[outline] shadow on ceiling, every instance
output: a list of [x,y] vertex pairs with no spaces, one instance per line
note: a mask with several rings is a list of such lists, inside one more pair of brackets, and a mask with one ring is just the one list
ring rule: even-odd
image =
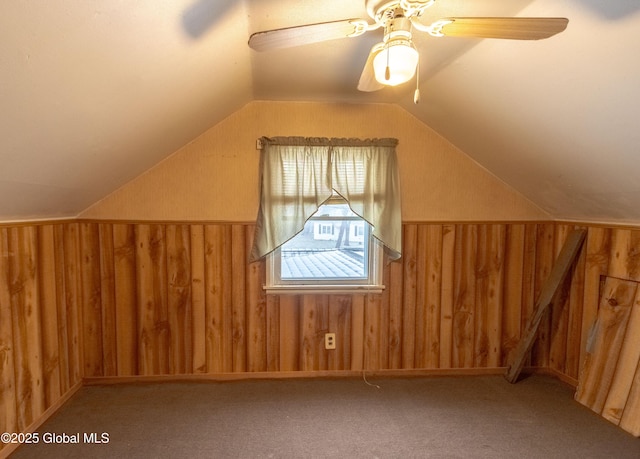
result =
[[640,10],[640,3],[636,0],[611,0],[607,1],[597,0],[575,0],[575,2],[584,5],[593,11],[597,13],[600,17],[611,20],[617,20],[632,15]]
[[237,2],[234,0],[196,0],[192,5],[185,10],[182,16],[182,26],[187,35],[194,39],[199,39],[217,23],[222,19],[225,15]]

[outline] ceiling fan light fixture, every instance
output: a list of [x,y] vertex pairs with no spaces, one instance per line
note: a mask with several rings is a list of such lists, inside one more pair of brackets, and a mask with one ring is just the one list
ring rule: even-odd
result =
[[395,86],[408,82],[417,74],[414,102],[418,103],[420,96],[418,87],[419,83],[419,54],[413,42],[413,29],[437,37],[491,38],[521,40],[538,40],[548,38],[565,30],[569,22],[567,18],[539,17],[452,17],[440,19],[430,24],[421,23],[423,12],[440,0],[364,0],[366,10],[373,23],[368,19],[347,19],[307,24],[263,31],[251,34],[248,44],[252,50],[261,51],[305,45],[350,37],[357,37],[367,32],[384,28],[383,41],[374,45],[368,55],[357,86],[358,90],[366,92],[378,91],[386,86]]
[[410,40],[401,38],[389,40],[375,57],[373,63],[375,78],[379,83],[390,86],[395,86],[406,82],[414,77],[419,57],[418,51]]

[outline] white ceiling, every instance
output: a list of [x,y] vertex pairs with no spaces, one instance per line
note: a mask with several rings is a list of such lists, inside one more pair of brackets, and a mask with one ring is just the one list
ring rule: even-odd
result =
[[413,105],[413,85],[370,93],[357,92],[356,86],[370,47],[381,39],[381,30],[359,37],[258,54],[247,47],[248,35],[261,30],[349,18],[367,18],[363,0],[135,0],[66,0],[62,2],[26,0],[1,3],[0,23],[0,221],[73,216],[161,160],[252,100],[306,100],[397,103],[448,139],[474,159],[558,219],[639,223],[640,215],[640,139],[640,2],[633,0],[437,0],[423,22],[447,16],[546,16],[570,18],[566,32],[542,41],[480,40],[418,36],[416,42],[421,54],[421,104]]

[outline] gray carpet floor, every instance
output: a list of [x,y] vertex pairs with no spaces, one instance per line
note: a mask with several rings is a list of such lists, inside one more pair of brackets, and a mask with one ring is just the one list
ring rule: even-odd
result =
[[[512,385],[499,376],[368,379],[378,387],[367,385],[363,379],[279,380],[191,383],[137,384],[84,387],[57,413],[39,429],[41,443],[21,446],[10,458],[371,458],[640,458],[640,441],[573,401],[573,389],[552,378],[535,375]],[[79,444],[44,444],[43,439],[53,433],[78,436]],[[85,433],[109,442],[98,444],[85,442]]]

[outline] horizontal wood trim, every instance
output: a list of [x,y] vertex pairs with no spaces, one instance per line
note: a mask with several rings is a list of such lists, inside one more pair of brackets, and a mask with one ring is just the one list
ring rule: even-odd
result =
[[7,227],[33,227],[49,225],[54,225],[74,223],[78,221],[74,216],[70,218],[53,219],[31,220],[25,220],[23,221],[19,220],[13,221],[9,220],[5,221],[0,221],[0,228]]
[[192,220],[178,219],[174,220],[162,219],[151,219],[147,220],[143,219],[97,219],[80,218],[73,220],[79,223],[89,223],[112,224],[124,224],[135,225],[142,224],[173,225],[220,225],[224,224],[235,225],[255,225],[255,220],[251,221],[211,220]]
[[555,378],[561,381],[569,386],[574,389],[578,386],[578,379],[569,376],[551,368],[537,368],[535,369],[524,369],[523,372],[524,373],[532,372],[534,374],[547,375]]
[[[174,220],[164,219],[159,220],[129,219],[108,219],[65,217],[59,219],[49,218],[30,220],[12,220],[0,221],[0,227],[19,226],[29,226],[50,225],[68,223],[91,223],[114,224],[134,224],[149,223],[164,224],[234,224],[251,225],[255,224],[255,220],[240,221],[218,220],[192,220],[178,219]],[[403,220],[402,224],[414,224],[423,225],[440,224],[444,225],[457,224],[503,224],[507,225],[518,224],[544,224],[575,225],[581,227],[607,228],[636,230],[640,229],[640,222],[606,222],[561,219],[521,220],[467,220],[463,219],[453,220],[421,220]]]
[[194,374],[186,375],[140,376],[105,377],[91,377],[83,379],[85,386],[100,385],[142,383],[185,382],[216,382],[252,380],[303,379],[324,379],[357,378],[388,377],[432,377],[455,376],[475,376],[502,375],[507,367],[495,367],[497,368],[453,369],[410,369],[406,370],[386,369],[369,371],[365,370],[310,371],[276,371],[233,373]]
[[599,221],[601,222],[595,221],[591,222],[579,220],[574,221],[570,220],[561,219],[557,220],[554,220],[554,223],[560,225],[574,225],[579,227],[590,228],[602,228],[617,229],[636,230],[640,229],[640,222],[619,222],[611,221],[613,222]]
[[[108,219],[90,218],[76,218],[70,220],[79,223],[134,224],[200,224],[225,224],[254,225],[256,220],[218,220],[166,219],[116,219],[112,218]],[[504,225],[529,223],[532,224],[553,224],[558,222],[551,220],[542,219],[538,220],[467,220],[463,219],[455,220],[424,220],[403,220],[402,224],[428,225],[473,224],[477,225],[486,224],[506,224]],[[640,221],[637,226],[640,228]]]

